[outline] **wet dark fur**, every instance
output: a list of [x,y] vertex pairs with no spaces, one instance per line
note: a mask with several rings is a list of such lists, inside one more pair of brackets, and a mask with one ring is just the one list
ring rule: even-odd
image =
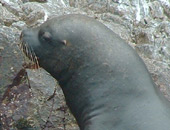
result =
[[156,88],[148,72],[144,63],[138,55],[127,43],[105,26],[92,18],[81,15],[66,15],[49,20],[37,28],[25,30],[22,33],[22,42],[32,48],[38,58],[41,67],[48,71],[52,76],[58,80],[64,93],[67,104],[75,117],[79,126],[80,126],[81,130],[166,130],[170,129],[170,108],[169,104]]

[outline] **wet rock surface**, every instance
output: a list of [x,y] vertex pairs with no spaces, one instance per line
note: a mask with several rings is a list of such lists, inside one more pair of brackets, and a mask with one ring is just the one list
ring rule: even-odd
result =
[[170,99],[170,21],[170,2],[167,0],[154,0],[150,1],[144,0],[128,0],[124,1],[120,0],[73,0],[66,1],[66,0],[8,0],[0,0],[0,98],[1,102],[0,107],[0,129],[28,129],[69,130],[75,130],[79,129],[74,119],[65,104],[64,97],[60,88],[57,83],[47,72],[42,69],[26,69],[23,65],[26,61],[21,51],[18,46],[19,42],[19,35],[24,28],[37,26],[39,25],[49,18],[56,16],[67,14],[84,14],[94,18],[103,23],[130,44],[140,54],[148,68],[156,84],[164,94],[166,98]]

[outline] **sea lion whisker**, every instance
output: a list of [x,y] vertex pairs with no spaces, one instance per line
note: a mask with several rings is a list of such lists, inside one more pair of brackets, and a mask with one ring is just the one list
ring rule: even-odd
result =
[[26,60],[26,55],[27,57],[25,45],[22,41],[21,43],[21,49],[24,54],[24,58],[23,56],[24,60],[25,62]]
[[40,68],[39,64],[38,59],[31,45],[30,44],[30,49],[32,56],[33,59],[36,66],[36,69]]
[[25,45],[26,51],[26,55],[29,57],[32,62],[35,62],[33,57],[33,53],[30,47],[30,45],[29,47],[26,43]]
[[35,63],[35,67],[36,69],[40,68],[39,64],[38,59],[32,47],[33,46],[29,46],[28,47],[27,42],[20,41],[22,42],[19,44],[19,46],[23,53],[25,53],[24,60],[26,61],[25,57],[26,58],[25,56],[29,57],[30,60],[34,63]]
[[31,46],[28,47],[27,43],[26,45],[29,51],[30,60],[35,63],[34,58],[34,54],[32,50],[31,51]]
[[31,54],[34,64],[35,62],[35,69],[38,69],[40,75],[40,79],[41,79],[41,75],[40,71],[39,67],[40,68],[39,64],[38,59],[32,47],[32,45],[29,46],[32,56]]
[[24,56],[24,60],[27,61],[26,58],[26,57],[31,58],[29,59],[33,62],[31,57],[31,53],[29,48],[26,43],[27,42],[23,42],[21,43],[22,45],[21,44],[22,48],[21,48],[23,53],[26,54]]
[[23,51],[27,57],[27,53],[26,44],[23,43]]

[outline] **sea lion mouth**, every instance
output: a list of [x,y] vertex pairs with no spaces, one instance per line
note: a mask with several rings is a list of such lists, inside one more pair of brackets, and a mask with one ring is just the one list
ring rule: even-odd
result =
[[[37,70],[40,66],[39,65],[38,58],[35,53],[32,47],[30,46],[32,45],[28,45],[28,43],[24,40],[24,36],[23,31],[20,36],[20,40],[19,47],[24,54],[24,56],[25,57],[29,58],[31,62],[33,62],[34,65],[35,63],[35,67]],[[26,62],[26,59],[24,58],[25,60]]]

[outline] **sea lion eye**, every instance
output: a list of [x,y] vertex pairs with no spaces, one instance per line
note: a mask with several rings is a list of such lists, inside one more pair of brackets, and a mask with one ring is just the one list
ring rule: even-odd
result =
[[49,42],[51,41],[51,37],[52,38],[50,33],[48,32],[43,32],[42,37],[43,40]]

